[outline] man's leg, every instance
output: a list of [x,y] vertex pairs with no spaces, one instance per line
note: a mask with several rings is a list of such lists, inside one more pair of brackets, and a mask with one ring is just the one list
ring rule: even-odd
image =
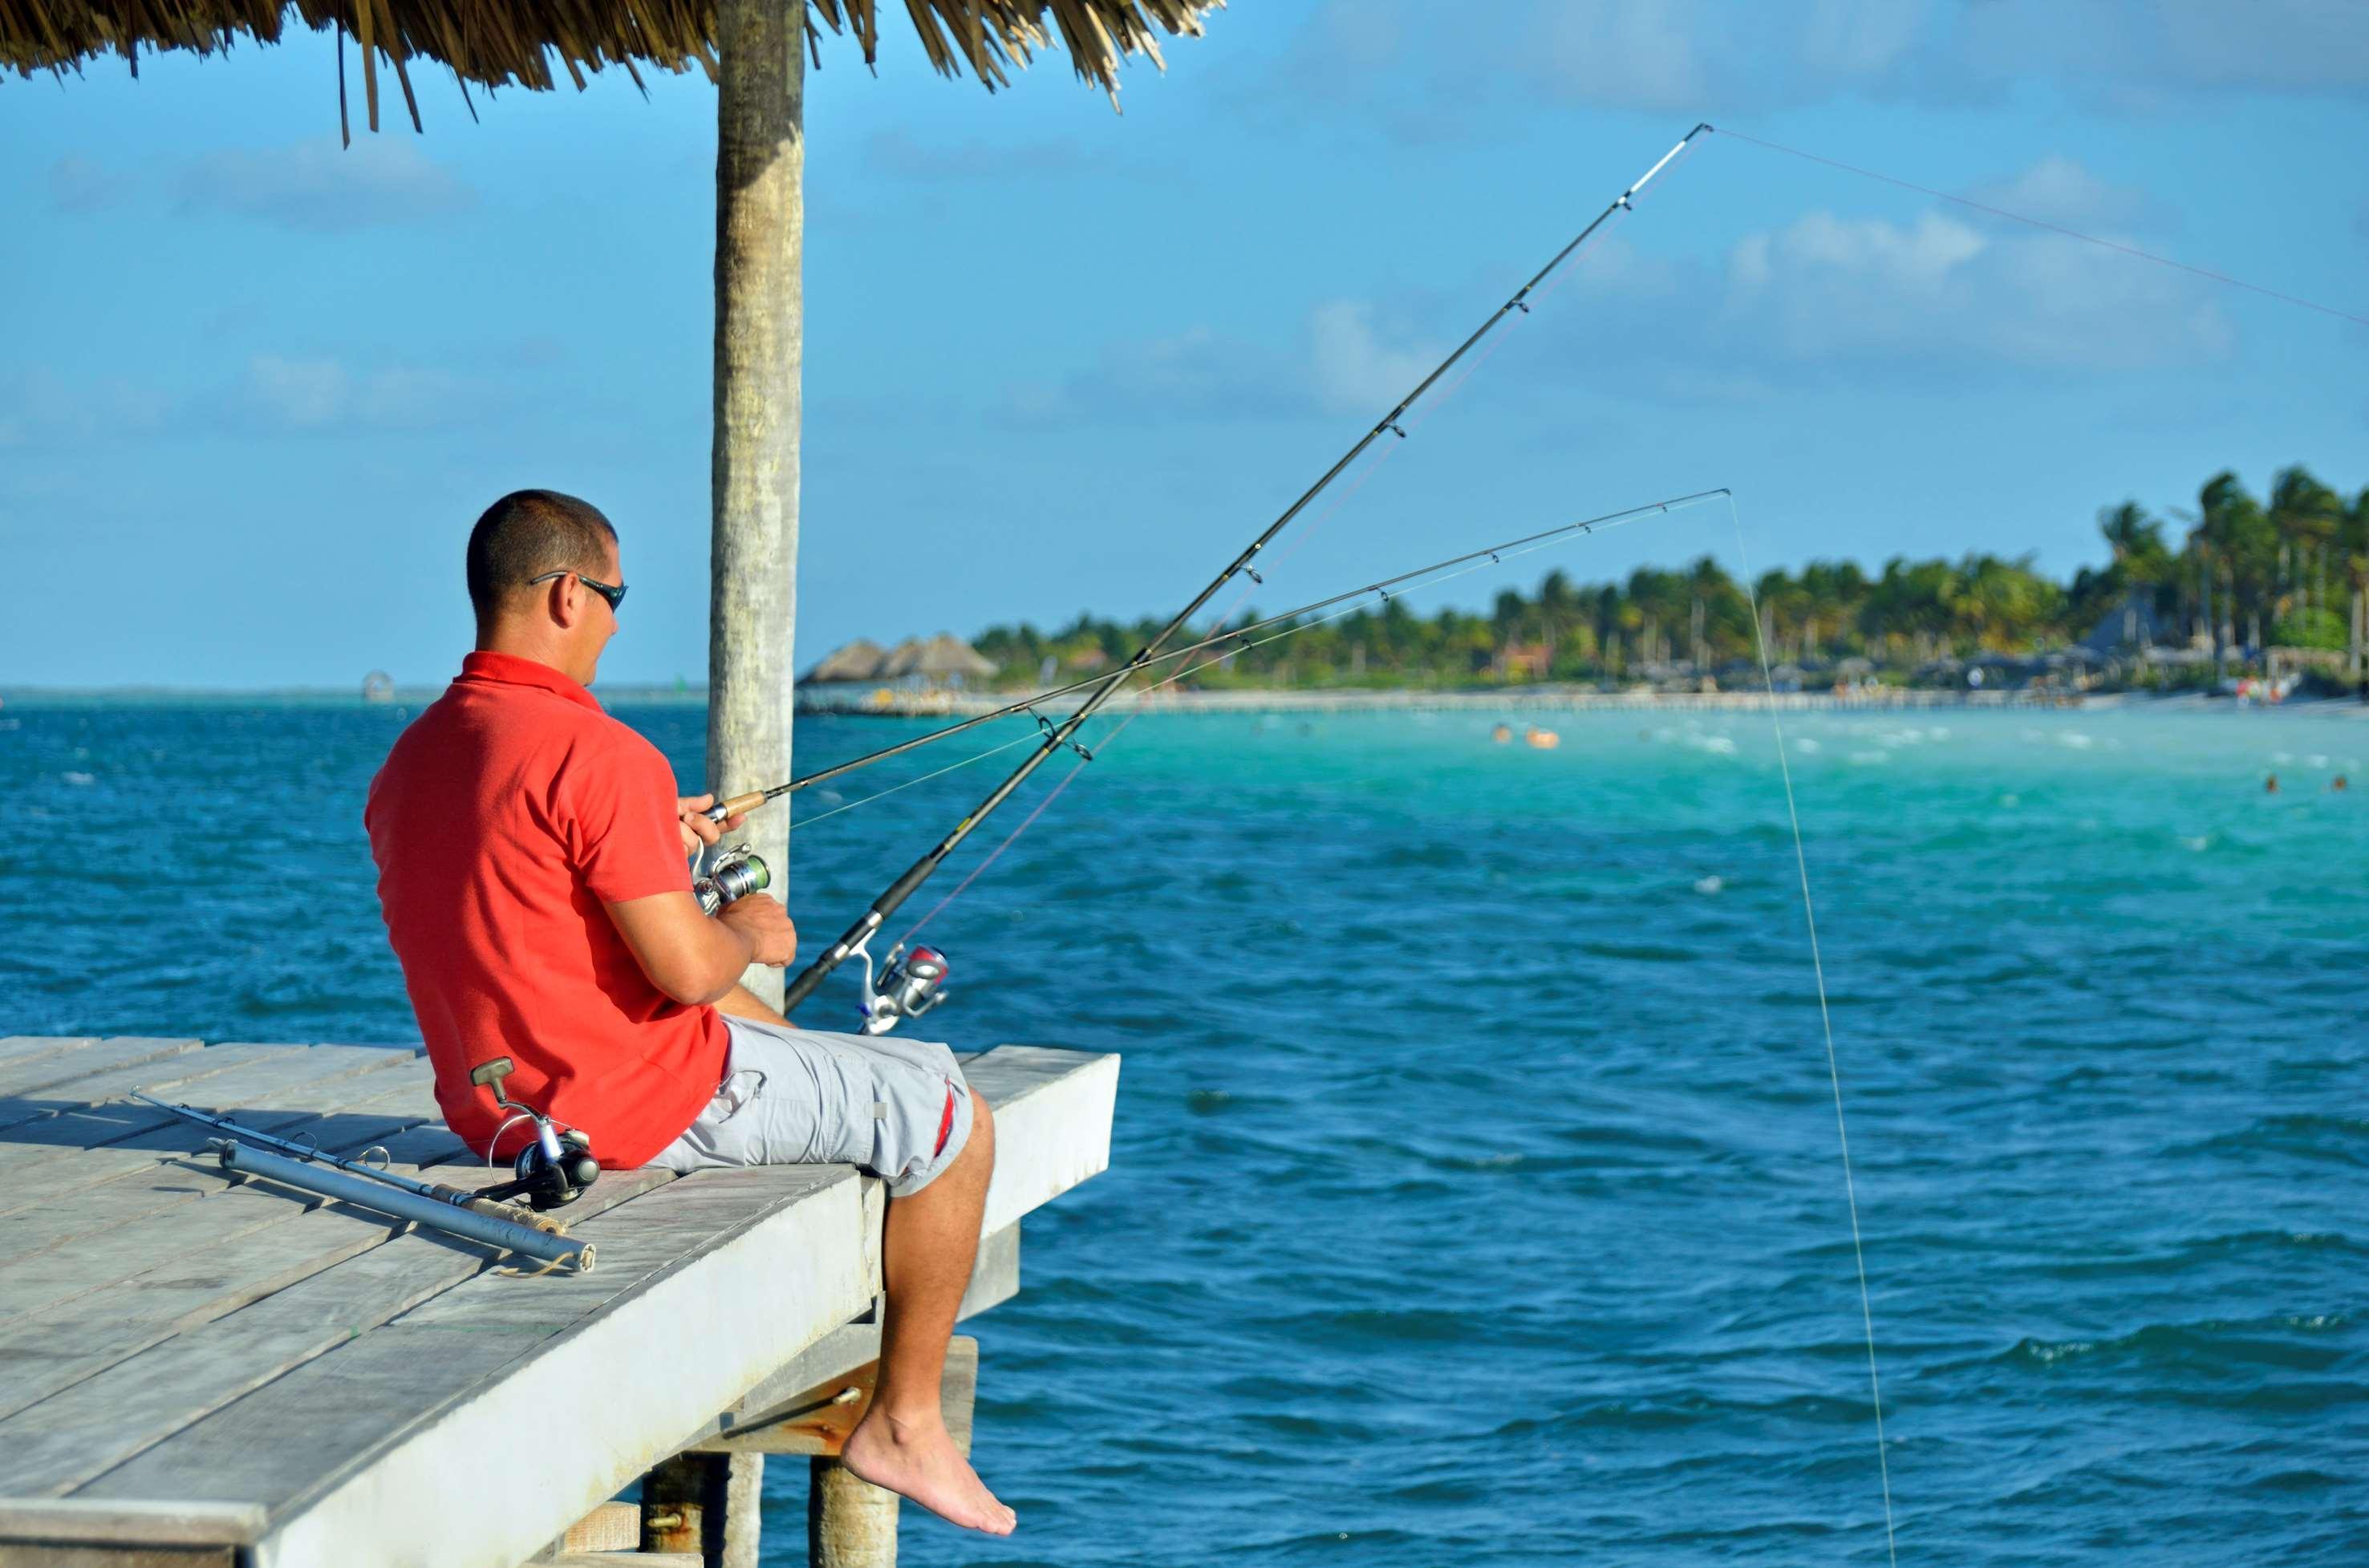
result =
[[872,1403],[845,1444],[841,1461],[861,1478],[910,1498],[958,1525],[998,1535],[1011,1533],[1016,1516],[992,1494],[956,1448],[944,1422],[939,1392],[947,1345],[974,1263],[994,1151],[994,1127],[986,1103],[972,1091],[974,1118],[967,1141],[951,1164],[922,1190],[887,1205],[884,1262],[887,1303],[880,1368]]
[[[996,1499],[956,1448],[943,1420],[941,1384],[947,1345],[975,1260],[994,1150],[994,1128],[990,1110],[974,1090],[971,1133],[953,1162],[921,1192],[887,1203],[884,1254],[887,1302],[880,1368],[872,1403],[845,1445],[841,1462],[864,1480],[906,1496],[957,1524],[1000,1535],[1012,1531],[1015,1515]],[[729,1014],[781,1025],[787,1020],[744,988],[737,986],[714,1005]]]

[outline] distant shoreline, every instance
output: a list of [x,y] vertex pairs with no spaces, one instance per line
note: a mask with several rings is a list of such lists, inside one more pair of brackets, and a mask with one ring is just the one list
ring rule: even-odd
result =
[[[2194,692],[1981,691],[1879,686],[1814,692],[1726,691],[1703,692],[1542,686],[1509,689],[1442,691],[1248,689],[1130,693],[1116,699],[1111,706],[1184,715],[1447,712],[1503,714],[1619,712],[1891,712],[1915,710],[2136,710],[2151,712],[2295,712],[2369,720],[2369,706],[2349,697],[2295,698],[2270,706],[2240,704],[2231,697]],[[217,690],[148,687],[0,689],[0,714],[94,704],[132,707],[254,704],[417,711],[442,693],[440,687],[399,688],[385,701],[368,701],[350,689],[304,688]],[[871,718],[959,718],[991,712],[1018,700],[1013,692],[887,693],[886,701],[799,703],[801,715]],[[610,706],[704,706],[705,688],[600,686],[595,693]]]
[[[1587,688],[1545,686],[1502,690],[1428,692],[1398,690],[1242,690],[1180,692],[1172,689],[1115,699],[1111,706],[1184,715],[1402,712],[1467,712],[1507,715],[1635,711],[1765,712],[2056,709],[2235,712],[2242,706],[2232,698],[2197,693],[2005,692],[1871,686],[1846,691],[1679,692],[1642,689],[1609,692]],[[800,713],[860,717],[965,717],[993,711],[1016,700],[1011,693],[892,693],[886,703],[800,704]],[[2269,710],[2348,714],[2369,719],[2369,707],[2348,698],[2294,698]]]

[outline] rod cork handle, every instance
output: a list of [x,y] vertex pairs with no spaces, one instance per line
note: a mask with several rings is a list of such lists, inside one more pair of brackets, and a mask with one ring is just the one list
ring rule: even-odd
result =
[[516,1205],[475,1196],[467,1196],[458,1206],[488,1218],[521,1225],[551,1236],[565,1236],[568,1233],[564,1223],[542,1213]]
[[708,809],[705,814],[712,819],[720,822],[752,810],[764,804],[765,798],[763,792],[750,792],[720,802]]

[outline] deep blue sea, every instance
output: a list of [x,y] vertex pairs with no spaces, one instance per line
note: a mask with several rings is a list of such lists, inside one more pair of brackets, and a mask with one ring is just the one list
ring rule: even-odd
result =
[[[1016,1040],[1126,1053],[1113,1169],[1028,1222],[1021,1298],[985,1318],[977,1461],[1022,1517],[1006,1544],[904,1516],[909,1563],[1478,1565],[1884,1562],[1883,1499],[1835,1109],[1769,720],[1638,714],[1561,717],[1559,750],[1490,744],[1490,715],[1145,718],[930,929],[954,956],[957,993],[931,1031],[964,1047]],[[2369,722],[2331,714],[2094,712],[1798,716],[1786,729],[1822,932],[1864,1240],[1903,1564],[2369,1563]],[[416,1035],[380,925],[359,817],[364,786],[406,715],[354,704],[13,703],[0,715],[0,1033],[173,1033],[219,1039],[389,1040]],[[820,821],[794,838],[793,910],[818,945],[991,782],[993,761]],[[801,1561],[803,1467],[775,1461],[768,1561]],[[621,706],[697,781],[702,709]],[[802,725],[803,767],[903,734],[889,720]],[[805,816],[953,760],[930,751],[856,777]]]

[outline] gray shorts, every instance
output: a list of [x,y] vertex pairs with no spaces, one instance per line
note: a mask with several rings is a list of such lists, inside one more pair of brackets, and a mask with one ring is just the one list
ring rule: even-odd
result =
[[706,1109],[651,1163],[685,1173],[704,1168],[807,1163],[853,1163],[887,1180],[891,1196],[906,1196],[923,1189],[954,1161],[967,1140],[975,1113],[967,1084],[950,1048],[933,1042],[812,1031],[724,1014],[730,1039],[727,1075]]

